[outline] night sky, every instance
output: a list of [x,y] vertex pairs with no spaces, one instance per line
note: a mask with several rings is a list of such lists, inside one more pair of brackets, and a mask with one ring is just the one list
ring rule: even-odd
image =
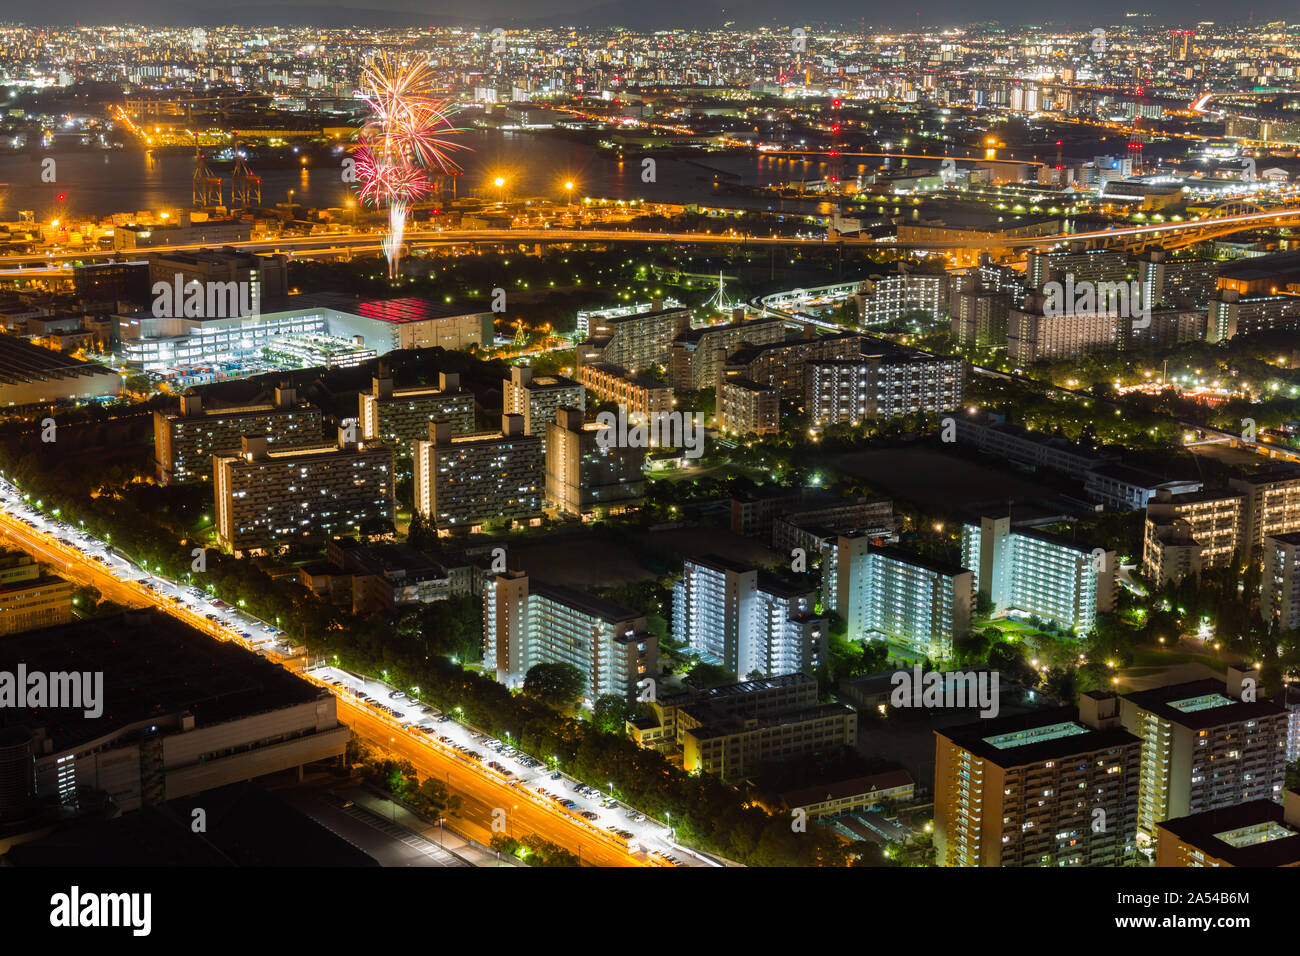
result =
[[[47,24],[132,22],[164,25],[223,24],[408,25],[480,24],[626,26],[643,29],[719,25],[731,19],[739,26],[822,22],[874,26],[953,25],[994,18],[1007,24],[1055,22],[1076,25],[1147,22],[1190,25],[1200,20],[1226,20],[1223,2],[1162,0],[1140,5],[1108,0],[1082,6],[1073,0],[1045,0],[1029,5],[1020,0],[926,0],[903,5],[845,0],[729,0],[725,4],[703,0],[499,0],[376,0],[368,5],[358,0],[281,0],[255,5],[235,0],[228,4],[205,4],[179,0],[7,0],[0,0],[0,20]],[[1268,0],[1231,7],[1231,14],[1240,20],[1300,19],[1300,11],[1293,0]],[[1124,20],[1128,11],[1151,12],[1151,20]]]

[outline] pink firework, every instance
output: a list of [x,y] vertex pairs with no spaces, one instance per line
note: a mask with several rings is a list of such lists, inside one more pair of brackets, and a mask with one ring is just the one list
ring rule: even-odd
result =
[[356,160],[360,200],[375,206],[388,205],[390,229],[383,243],[391,277],[396,277],[406,217],[410,203],[428,194],[433,186],[427,171],[431,169],[445,175],[455,174],[460,168],[447,154],[464,146],[446,139],[444,135],[459,132],[449,121],[450,107],[433,97],[432,73],[426,59],[402,64],[383,54],[364,70],[361,94],[371,108],[371,116],[359,133]]

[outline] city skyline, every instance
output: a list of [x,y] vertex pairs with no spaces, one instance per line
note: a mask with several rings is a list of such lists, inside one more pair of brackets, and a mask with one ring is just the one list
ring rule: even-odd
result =
[[[1191,4],[1141,11],[1034,8],[1035,26],[996,6],[911,9],[783,8],[568,3],[361,11],[345,2],[204,11],[236,22],[199,28],[109,0],[106,25],[0,24],[0,873],[77,873],[31,911],[60,927],[98,904],[85,865],[240,868],[313,867],[344,893],[381,866],[407,890],[412,868],[463,869],[697,869],[739,886],[738,869],[822,869],[842,888],[866,868],[938,888],[939,869],[988,867],[1049,900],[1034,918],[1090,927],[1242,928],[1281,918],[1273,867],[1300,867],[1300,21],[1259,7],[1228,23]],[[1005,908],[1006,888],[968,873],[946,877],[959,893]],[[160,874],[143,870],[143,900],[171,918],[184,913]],[[315,912],[310,879],[287,925]]]

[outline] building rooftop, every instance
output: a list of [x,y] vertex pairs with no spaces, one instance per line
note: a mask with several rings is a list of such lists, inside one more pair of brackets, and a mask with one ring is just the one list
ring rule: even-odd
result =
[[685,732],[699,740],[732,735],[746,731],[746,724],[752,722],[756,725],[749,730],[760,730],[840,716],[857,715],[854,709],[842,703],[828,703],[785,711],[761,717],[748,717],[737,714],[718,714],[707,703],[690,705],[686,709],[702,720],[702,724]]
[[1195,730],[1205,729],[1223,724],[1264,717],[1270,717],[1287,713],[1284,709],[1265,699],[1247,702],[1226,697],[1224,681],[1213,678],[1189,682],[1125,694],[1122,698],[1166,721]]
[[784,807],[806,806],[832,800],[844,799],[881,790],[890,790],[914,785],[914,780],[906,770],[892,770],[798,789],[779,794]]
[[79,621],[9,636],[0,642],[0,670],[14,673],[21,662],[29,672],[103,672],[102,716],[87,718],[81,708],[32,710],[0,709],[0,727],[20,725],[33,730],[43,728],[57,750],[66,750],[121,733],[149,733],[149,719],[192,713],[197,727],[209,726],[316,699],[324,692],[283,668],[232,643],[218,641],[162,612],[145,610]]
[[876,553],[907,564],[945,575],[953,575],[960,574],[968,570],[958,565],[939,561],[890,545],[869,547],[870,553]]
[[[1268,867],[1300,865],[1300,829],[1286,822],[1284,805],[1265,799],[1167,820],[1158,825],[1177,838],[1215,858],[1223,860],[1236,867]],[[1300,800],[1300,793],[1292,791],[1285,796],[1289,800]]]
[[99,374],[111,374],[111,370],[103,366],[79,360],[66,354],[39,346],[13,335],[0,335],[0,384],[19,384],[40,380],[63,379]]
[[394,324],[402,324],[467,315],[477,315],[487,310],[480,309],[450,308],[436,304],[427,299],[414,297],[402,297],[396,298],[359,302],[351,309],[358,315]]
[[1141,744],[1139,738],[1118,727],[1099,730],[1080,723],[1076,708],[1055,708],[1003,718],[998,718],[937,730],[936,733],[976,756],[1001,767],[1017,767],[1096,751]]

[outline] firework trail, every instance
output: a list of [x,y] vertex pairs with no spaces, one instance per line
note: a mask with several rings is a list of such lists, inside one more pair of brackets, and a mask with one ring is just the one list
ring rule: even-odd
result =
[[426,59],[400,63],[385,52],[369,64],[363,73],[361,95],[370,107],[371,115],[357,135],[356,166],[360,200],[375,207],[388,206],[389,227],[382,244],[388,262],[390,278],[396,277],[409,206],[433,190],[429,171],[451,176],[461,169],[450,157],[451,151],[467,148],[444,137],[460,131],[451,125],[448,105],[433,96],[433,75]]

